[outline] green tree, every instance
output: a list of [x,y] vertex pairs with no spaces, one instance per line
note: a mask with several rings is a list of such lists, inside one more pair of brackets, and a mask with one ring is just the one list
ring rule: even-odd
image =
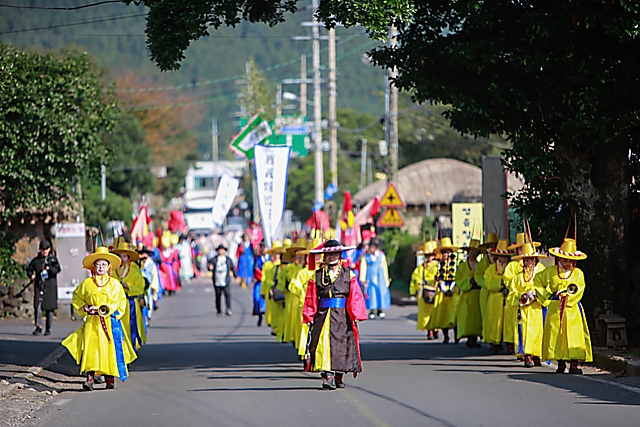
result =
[[100,76],[86,55],[68,51],[56,55],[50,54],[25,53],[0,42],[0,165],[0,216],[6,218],[12,216],[20,209],[40,209],[55,205],[66,199],[69,182],[75,177],[97,169],[105,154],[100,138],[101,131],[112,128],[115,113],[117,109]]
[[276,98],[276,91],[273,85],[267,81],[264,75],[259,71],[253,58],[251,58],[248,64],[245,86],[242,88],[241,95],[238,102],[240,107],[246,111],[251,116],[262,110],[261,117],[271,123],[276,117],[276,111],[274,107]]
[[120,112],[116,117],[113,132],[103,134],[103,142],[109,153],[107,173],[107,187],[123,197],[131,197],[138,193],[154,192],[156,186],[154,177],[149,168],[152,163],[151,146],[147,143],[144,129],[136,116],[125,112]]
[[108,189],[105,200],[101,200],[101,188],[98,180],[86,178],[83,182],[83,197],[84,219],[86,224],[101,227],[103,231],[106,230],[106,226],[109,221],[115,220],[128,222],[132,216],[132,207],[130,198],[118,194]]

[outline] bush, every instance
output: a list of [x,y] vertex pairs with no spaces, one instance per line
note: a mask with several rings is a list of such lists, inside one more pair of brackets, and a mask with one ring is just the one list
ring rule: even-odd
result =
[[20,264],[12,258],[15,252],[15,245],[18,239],[10,232],[5,225],[0,231],[0,285],[10,285],[15,281],[22,278],[26,278],[26,266]]
[[382,247],[386,255],[389,266],[389,275],[392,280],[391,285],[391,289],[401,291],[408,294],[410,277],[412,272],[415,267],[415,253],[417,249],[422,243],[422,237],[412,235],[404,231],[398,229],[384,230],[379,236]]

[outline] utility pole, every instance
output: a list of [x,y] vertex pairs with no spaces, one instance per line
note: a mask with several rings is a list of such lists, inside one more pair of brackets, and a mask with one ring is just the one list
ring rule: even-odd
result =
[[[314,16],[312,29],[312,42],[313,64],[314,73],[313,77],[314,83],[314,135],[315,153],[314,157],[315,175],[315,201],[323,205],[324,203],[324,179],[322,141],[322,133],[321,116],[322,112],[321,99],[320,49],[320,44],[319,25]],[[313,11],[314,15],[318,7],[318,0],[313,0]]]
[[306,117],[307,113],[307,84],[306,79],[307,81],[306,60],[306,55],[301,55],[301,60],[300,93],[300,112],[301,116]]
[[218,168],[219,149],[218,138],[218,125],[217,118],[212,118],[212,153],[213,175],[213,185],[214,197],[217,191],[219,179]]
[[367,159],[367,140],[361,136],[361,145],[362,143],[361,153],[360,177],[359,191],[366,186]]
[[[392,80],[396,78],[397,73],[395,68],[390,68],[388,72],[389,102],[389,108],[388,121],[389,129],[388,133],[389,137],[391,164],[391,177],[394,182],[397,181],[398,161],[398,91]],[[391,25],[389,29],[389,46],[394,49],[397,45],[397,33],[395,25]]]
[[329,93],[328,112],[328,116],[330,151],[330,157],[329,168],[331,177],[331,181],[338,189],[338,147],[337,134],[336,111],[337,95],[336,72],[336,41],[335,28],[329,29],[329,44],[328,48],[329,64],[329,80],[328,87]]

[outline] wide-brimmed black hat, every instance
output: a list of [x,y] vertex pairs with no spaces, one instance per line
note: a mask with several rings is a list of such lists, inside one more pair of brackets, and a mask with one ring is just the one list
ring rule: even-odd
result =
[[221,249],[225,250],[226,252],[227,248],[222,244],[221,244],[216,248],[216,252],[217,251]]

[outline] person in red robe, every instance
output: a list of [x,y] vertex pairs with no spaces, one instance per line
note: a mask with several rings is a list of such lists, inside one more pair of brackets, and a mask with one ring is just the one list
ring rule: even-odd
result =
[[362,365],[359,345],[358,322],[368,319],[364,298],[354,273],[340,263],[342,252],[353,248],[341,246],[337,240],[329,240],[320,247],[310,251],[310,270],[315,269],[313,258],[314,254],[324,254],[324,264],[309,281],[303,309],[303,322],[309,324],[310,329],[309,352],[311,370],[322,372],[323,379],[322,388],[330,390],[345,387],[343,377],[345,372],[351,372],[356,377],[362,370]]

